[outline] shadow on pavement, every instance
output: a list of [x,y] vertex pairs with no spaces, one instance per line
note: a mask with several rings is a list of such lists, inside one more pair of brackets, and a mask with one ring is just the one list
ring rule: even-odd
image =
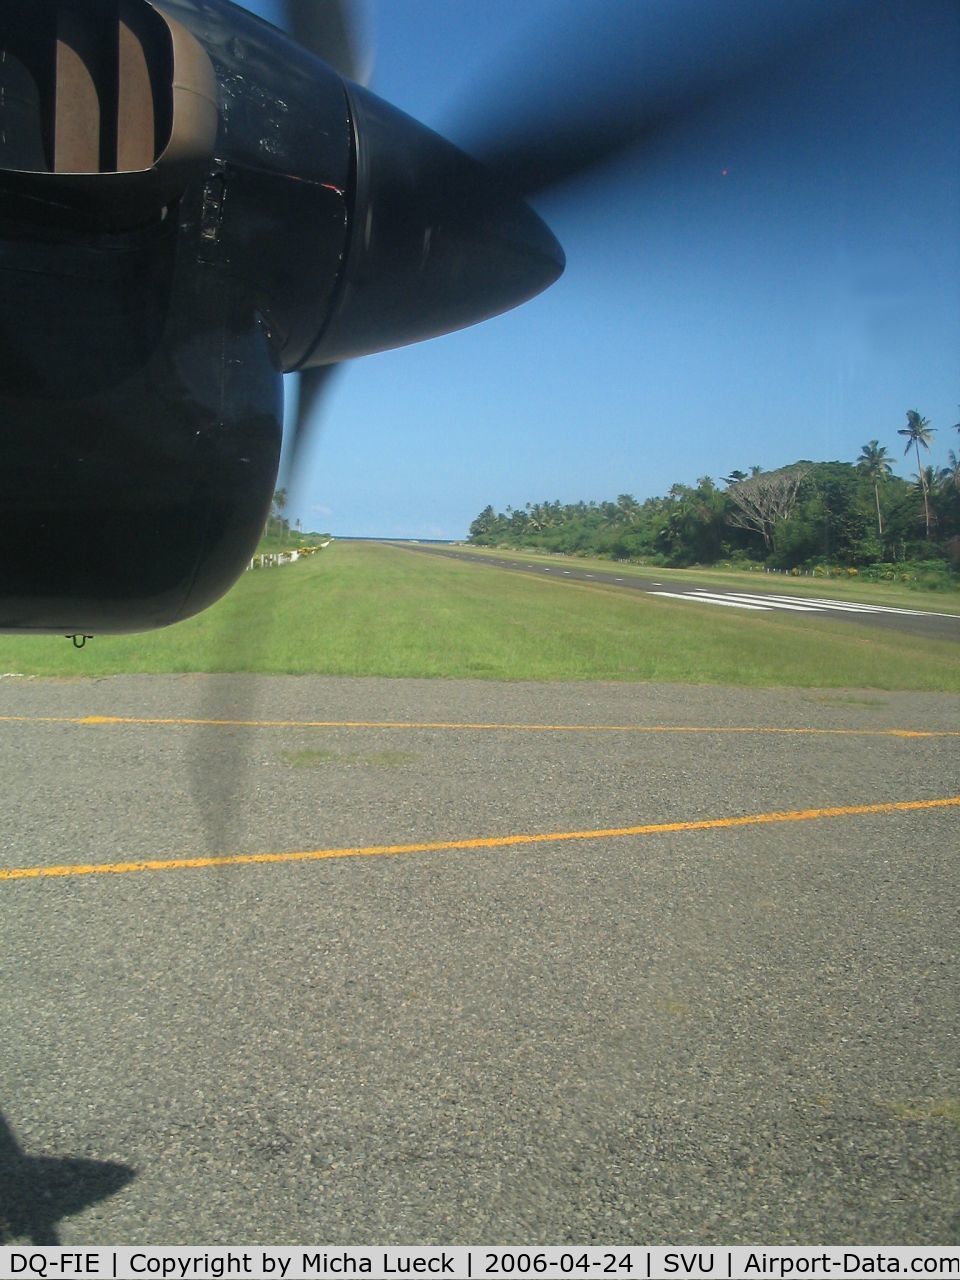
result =
[[117,1192],[136,1176],[135,1170],[123,1164],[78,1158],[30,1157],[22,1151],[10,1126],[0,1112],[0,1245],[26,1240],[37,1246],[58,1246],[57,1226],[59,1221]]

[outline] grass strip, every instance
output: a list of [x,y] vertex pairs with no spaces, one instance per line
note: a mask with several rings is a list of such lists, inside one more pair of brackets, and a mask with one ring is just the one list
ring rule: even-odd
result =
[[845,687],[960,692],[960,654],[955,643],[820,616],[760,613],[742,615],[600,585],[505,573],[482,573],[469,564],[375,544],[337,544],[306,562],[247,573],[225,599],[201,615],[166,630],[129,636],[97,636],[79,651],[61,637],[0,636],[0,673],[78,677],[133,673],[242,672],[551,681],[558,680],[662,681],[773,687]]

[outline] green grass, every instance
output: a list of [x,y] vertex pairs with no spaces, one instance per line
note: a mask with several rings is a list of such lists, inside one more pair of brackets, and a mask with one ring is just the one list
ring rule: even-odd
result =
[[888,700],[882,698],[861,696],[843,693],[844,694],[813,696],[812,700],[825,705],[837,705],[865,707],[871,709],[881,709],[888,705]]
[[361,764],[384,768],[399,767],[417,762],[417,757],[415,753],[393,750],[384,750],[368,754],[342,753],[327,749],[304,749],[298,751],[282,752],[281,757],[286,763],[296,768],[316,768],[326,764],[336,763]]
[[888,1104],[890,1110],[898,1117],[906,1120],[923,1122],[942,1121],[960,1129],[960,1097],[950,1097],[939,1101],[904,1104]]
[[225,600],[197,617],[163,631],[131,636],[96,637],[79,652],[60,637],[0,636],[0,671],[53,676],[96,676],[132,672],[248,671],[415,677],[471,677],[516,680],[651,680],[767,686],[831,687],[960,691],[960,649],[954,644],[817,616],[780,613],[743,615],[594,584],[553,581],[548,578],[485,571],[451,559],[363,543],[336,544],[308,562],[245,574]]
[[457,549],[487,557],[506,557],[553,565],[559,560],[572,566],[624,576],[637,576],[662,581],[665,587],[685,587],[714,584],[737,588],[754,593],[762,592],[845,600],[858,603],[884,605],[960,615],[960,593],[953,591],[934,591],[899,583],[874,583],[861,580],[856,576],[845,578],[794,577],[788,574],[768,574],[761,571],[707,568],[698,566],[682,569],[624,563],[592,557],[563,556],[537,551],[518,551],[507,548],[489,549],[465,545]]

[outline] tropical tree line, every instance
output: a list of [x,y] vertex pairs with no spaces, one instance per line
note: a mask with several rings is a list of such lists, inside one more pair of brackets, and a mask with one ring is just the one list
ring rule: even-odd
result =
[[292,527],[289,519],[285,514],[288,504],[288,494],[286,488],[278,488],[274,493],[261,538],[261,543],[272,548],[277,544],[284,545],[288,543],[302,550],[309,545],[330,539],[330,533],[304,532],[299,518],[295,520]]
[[935,430],[919,412],[911,409],[899,434],[905,438],[905,452],[915,459],[918,471],[909,479],[894,475],[889,450],[875,439],[864,444],[856,461],[798,461],[769,472],[757,467],[734,471],[717,482],[705,475],[691,485],[675,483],[666,495],[641,502],[627,492],[610,501],[542,501],[498,512],[489,504],[470,525],[469,541],[478,545],[539,548],[550,551],[679,566],[716,563],[723,560],[748,561],[774,568],[858,567],[927,562],[929,569],[957,572],[960,565],[960,456],[951,449],[948,466],[937,468],[925,462]]
[[288,493],[286,488],[279,488],[275,490],[263,532],[263,538],[272,538],[286,541],[290,535],[290,526],[289,519],[285,516],[288,500]]

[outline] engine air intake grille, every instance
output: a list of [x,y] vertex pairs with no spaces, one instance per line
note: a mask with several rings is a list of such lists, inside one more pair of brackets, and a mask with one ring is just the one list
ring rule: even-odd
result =
[[31,172],[88,174],[145,170],[153,166],[169,142],[172,123],[173,56],[170,29],[162,17],[142,0],[73,0],[27,5],[11,0],[0,0],[0,168]]

